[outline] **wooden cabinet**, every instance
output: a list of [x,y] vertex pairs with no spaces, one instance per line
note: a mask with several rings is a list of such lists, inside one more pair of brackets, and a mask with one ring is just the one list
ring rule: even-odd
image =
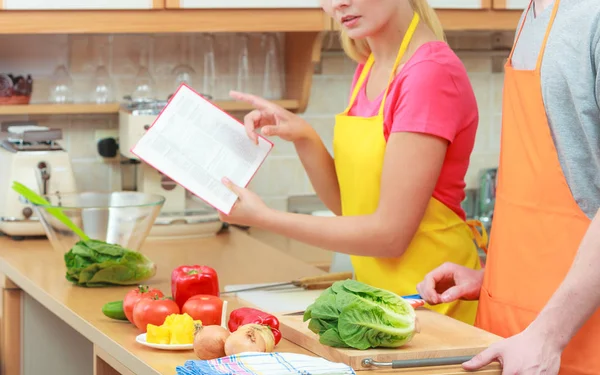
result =
[[518,10],[524,10],[529,5],[530,1],[528,0],[493,0],[493,8],[495,9]]
[[436,9],[487,9],[491,8],[492,4],[492,0],[428,0],[429,4]]
[[156,9],[160,9],[164,8],[164,0],[73,0],[0,0],[0,10],[29,10],[33,11],[42,10],[133,10]]
[[166,0],[166,7],[170,9],[176,8],[181,9],[260,9],[272,9],[311,8],[320,8],[320,0],[288,0],[284,1],[276,0]]

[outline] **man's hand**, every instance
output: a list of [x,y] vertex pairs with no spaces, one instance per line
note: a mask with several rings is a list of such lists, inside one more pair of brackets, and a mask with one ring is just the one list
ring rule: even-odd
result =
[[492,362],[497,361],[501,364],[503,370],[502,375],[557,375],[560,367],[561,351],[559,347],[553,340],[549,340],[547,336],[529,328],[521,333],[498,342],[492,345],[469,361],[463,364],[464,370],[474,371],[486,366]]
[[452,263],[445,263],[428,274],[422,282],[417,285],[417,289],[419,293],[428,304],[433,305],[452,302],[458,299],[471,300],[478,300],[483,281],[483,270],[475,270]]

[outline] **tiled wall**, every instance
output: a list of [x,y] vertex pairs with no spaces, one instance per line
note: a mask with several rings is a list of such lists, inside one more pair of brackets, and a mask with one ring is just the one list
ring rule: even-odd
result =
[[[159,97],[166,98],[173,86],[172,69],[179,61],[182,37],[169,35],[145,36],[80,36],[50,35],[46,36],[0,36],[0,71],[15,74],[32,74],[34,78],[33,102],[47,101],[50,76],[57,65],[65,62],[72,73],[77,102],[87,101],[91,87],[90,82],[102,44],[110,40],[112,47],[105,49],[104,60],[115,78],[118,98],[131,94],[140,61],[146,62],[155,79]],[[503,73],[495,67],[507,51],[494,51],[489,33],[450,36],[449,40],[468,69],[480,108],[480,126],[467,180],[468,187],[476,187],[480,169],[497,166],[499,146],[500,112]],[[114,115],[101,115],[79,116],[36,116],[31,118],[43,125],[62,128],[64,132],[63,144],[70,152],[80,189],[120,189],[120,170],[118,164],[104,162],[96,155],[95,132],[100,129],[116,129],[118,118]],[[326,37],[322,62],[314,77],[308,109],[303,115],[316,129],[331,150],[334,115],[344,109],[355,65]],[[250,185],[271,206],[284,209],[288,195],[311,194],[312,189],[292,146],[276,139],[273,153]],[[232,35],[219,37],[217,47],[217,59],[219,90],[212,94],[219,98],[225,97],[235,81],[235,48],[223,41],[236,41]],[[203,35],[196,35],[192,40],[186,38],[184,48],[191,64],[202,73]],[[257,68],[263,60],[256,37],[251,45],[253,50],[251,60]],[[0,117],[0,121],[23,120],[26,116]]]

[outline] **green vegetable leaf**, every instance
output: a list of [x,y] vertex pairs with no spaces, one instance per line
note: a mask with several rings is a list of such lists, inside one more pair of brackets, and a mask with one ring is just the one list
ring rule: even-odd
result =
[[338,324],[340,337],[346,344],[354,348],[363,350],[371,348],[384,347],[394,348],[402,346],[411,340],[415,331],[415,324],[414,320],[405,322],[397,321],[394,316],[388,314],[386,310],[376,305],[364,305],[358,300],[348,306],[340,313]]
[[156,274],[156,265],[141,253],[129,250],[118,245],[96,240],[78,241],[64,256],[65,264],[67,268],[66,279],[74,284],[87,287],[98,287],[114,285],[134,285],[151,278]]
[[384,347],[395,348],[403,345],[410,341],[415,333],[415,326],[416,314],[412,306],[404,299],[392,292],[371,286],[355,280],[346,280],[336,282],[322,293],[306,310],[304,316],[304,321],[309,321],[308,328],[320,336],[320,342],[325,345],[336,347],[350,347],[363,350],[369,348]]
[[322,333],[320,336],[319,342],[324,345],[330,346],[332,347],[347,348],[349,347],[340,336],[338,331],[335,327]]

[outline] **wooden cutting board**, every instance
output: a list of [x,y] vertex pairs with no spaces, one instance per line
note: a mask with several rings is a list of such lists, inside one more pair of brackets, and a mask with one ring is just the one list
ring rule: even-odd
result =
[[436,358],[475,355],[502,338],[477,328],[432,311],[422,308],[416,309],[420,331],[408,344],[396,349],[375,349],[361,350],[334,348],[320,344],[318,335],[308,329],[308,322],[302,322],[303,316],[293,316],[277,315],[280,322],[280,329],[284,338],[310,351],[315,354],[331,361],[344,363],[357,370],[379,369],[374,367],[366,368],[361,365],[362,360],[368,358],[381,362],[390,362],[394,360],[410,360],[426,358]]

